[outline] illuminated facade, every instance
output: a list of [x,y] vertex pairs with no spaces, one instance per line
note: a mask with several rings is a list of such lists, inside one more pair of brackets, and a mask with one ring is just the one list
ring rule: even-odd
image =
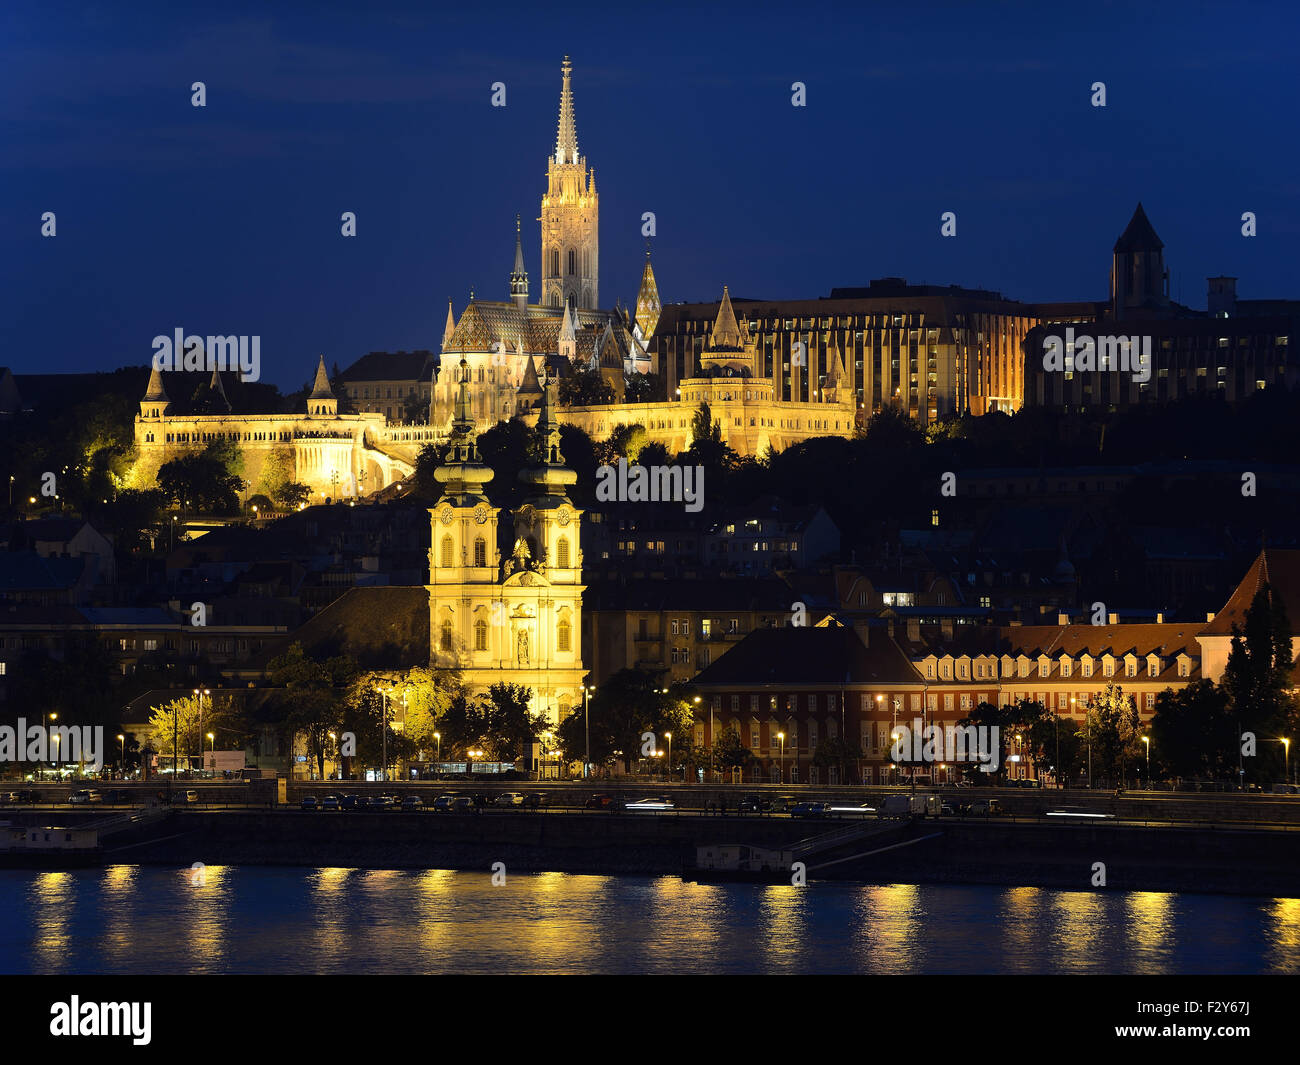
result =
[[[154,488],[158,469],[170,460],[199,451],[214,441],[234,442],[241,456],[245,500],[253,494],[271,494],[276,486],[291,481],[309,486],[314,502],[375,492],[412,473],[419,449],[437,436],[426,426],[391,425],[382,413],[341,414],[321,357],[304,414],[238,414],[233,411],[224,391],[221,374],[214,370],[209,381],[203,413],[176,411],[166,389],[163,372],[154,368],[133,426],[137,458],[126,480],[131,487]],[[190,378],[175,374],[188,390],[194,386]]]
[[581,653],[582,555],[580,548],[581,512],[566,495],[578,474],[566,467],[559,449],[559,427],[553,416],[550,379],[541,382],[537,429],[545,442],[544,462],[519,473],[531,491],[515,513],[509,534],[500,524],[501,511],[487,499],[485,488],[494,475],[477,454],[475,425],[470,411],[469,364],[462,358],[448,460],[434,475],[445,486],[444,495],[432,509],[429,565],[430,663],[435,668],[457,668],[470,691],[479,694],[498,682],[524,685],[533,691],[532,709],[556,723],[580,702],[584,672]]

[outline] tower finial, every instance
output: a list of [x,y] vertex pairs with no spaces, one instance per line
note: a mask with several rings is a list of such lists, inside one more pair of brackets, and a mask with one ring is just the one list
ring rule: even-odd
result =
[[578,163],[578,146],[571,85],[571,65],[569,57],[565,56],[562,66],[562,89],[555,157],[556,163]]

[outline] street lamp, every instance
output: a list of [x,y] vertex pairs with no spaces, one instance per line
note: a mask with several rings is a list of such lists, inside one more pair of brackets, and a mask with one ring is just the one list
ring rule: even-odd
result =
[[1150,790],[1151,783],[1150,762],[1150,735],[1144,734],[1141,739],[1145,746],[1146,762],[1147,790]]
[[672,736],[671,732],[666,732],[665,735],[668,741],[667,754],[667,779],[671,780],[672,771],[671,744]]
[[44,724],[43,726],[47,736],[49,735],[49,721],[56,721],[58,717],[58,712],[47,712],[44,716]]
[[1284,745],[1284,782],[1290,782],[1289,765],[1289,748],[1290,738],[1283,737],[1278,740]]
[[[200,735],[202,735],[203,703],[203,696],[206,695],[210,696],[210,689],[194,689],[194,694],[198,703],[198,726]],[[200,762],[202,762],[201,753],[201,740],[200,743]]]
[[381,728],[382,762],[381,777],[382,781],[387,781],[387,700],[390,689],[380,688],[381,700]]
[[118,734],[116,738],[119,740],[122,746],[122,770],[123,778],[125,777],[126,769],[126,765],[125,738],[124,734]]
[[784,746],[785,732],[778,732],[778,737],[780,744],[779,779],[779,784],[784,785],[784,771],[783,767],[784,757]]
[[[712,780],[713,772],[714,754],[714,734],[713,711],[713,702],[711,699],[709,714],[709,729],[708,733],[709,747],[709,779]],[[701,697],[697,695],[693,699],[693,705],[697,707],[701,701]]]
[[215,773],[215,734],[209,731],[206,735],[210,742],[210,751],[213,757],[213,769]]
[[440,750],[441,736],[440,732],[435,732],[434,734],[437,746],[435,760],[440,763]]
[[589,709],[589,695],[595,692],[595,687],[583,685],[584,728],[585,750],[583,776],[584,780],[588,778],[591,759],[590,754]]

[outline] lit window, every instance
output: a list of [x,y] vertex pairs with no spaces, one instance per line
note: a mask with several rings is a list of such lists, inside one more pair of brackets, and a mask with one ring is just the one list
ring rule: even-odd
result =
[[488,648],[488,627],[486,621],[480,619],[475,622],[474,630],[476,651],[486,651]]
[[557,628],[557,647],[560,652],[570,652],[571,648],[571,626],[568,619],[564,618],[559,621]]
[[441,553],[441,566],[444,568],[449,568],[453,566],[454,549],[453,545],[453,541],[450,535],[445,535],[442,540]]

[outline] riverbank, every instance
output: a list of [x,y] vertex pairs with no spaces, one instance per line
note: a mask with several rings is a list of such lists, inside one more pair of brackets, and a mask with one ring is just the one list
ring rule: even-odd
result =
[[[777,851],[846,824],[771,818],[486,812],[464,816],[396,813],[308,813],[284,809],[269,811],[176,811],[158,824],[104,840],[103,862],[189,867],[197,861],[209,865],[264,865],[410,869],[429,868],[488,871],[498,861],[512,871],[629,875],[690,874],[698,846],[733,842]],[[945,819],[903,823],[886,839],[858,838],[806,857],[808,879],[846,880],[867,883],[978,884],[1096,890],[1136,890],[1300,897],[1300,832],[1230,827],[1002,822]]]

